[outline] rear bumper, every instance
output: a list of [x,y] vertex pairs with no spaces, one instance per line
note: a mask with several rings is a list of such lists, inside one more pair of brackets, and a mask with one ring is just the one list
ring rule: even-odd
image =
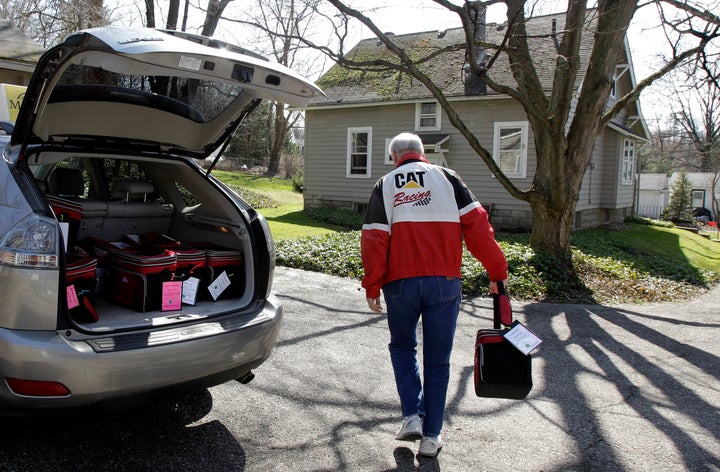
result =
[[[77,339],[75,333],[64,332],[0,330],[0,404],[19,408],[80,406],[187,384],[214,385],[240,376],[263,363],[270,355],[278,337],[282,321],[282,304],[272,295],[253,313],[235,313],[210,321],[196,323],[182,327],[112,336],[96,336]],[[12,392],[5,381],[8,377],[21,379],[60,382],[70,390],[71,394],[63,397],[27,397]]]

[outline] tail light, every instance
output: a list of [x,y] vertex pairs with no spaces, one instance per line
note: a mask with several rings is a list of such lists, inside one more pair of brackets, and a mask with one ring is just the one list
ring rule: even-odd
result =
[[17,394],[21,395],[38,397],[51,396],[66,396],[70,395],[70,390],[61,383],[52,381],[39,381],[11,378],[6,378],[5,380],[12,391]]
[[58,228],[56,220],[35,214],[31,214],[12,227],[0,240],[0,263],[11,266],[26,268],[58,268]]

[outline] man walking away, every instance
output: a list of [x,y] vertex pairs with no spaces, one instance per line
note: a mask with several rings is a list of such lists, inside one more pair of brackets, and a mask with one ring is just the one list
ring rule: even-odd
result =
[[[370,198],[362,230],[361,244],[362,260],[365,272],[362,283],[370,310],[382,314],[380,292],[382,288],[386,305],[390,337],[389,350],[403,417],[396,439],[414,441],[420,439],[418,455],[435,457],[442,447],[441,435],[450,370],[450,359],[461,298],[461,268],[464,239],[470,253],[483,264],[490,278],[490,291],[497,294],[497,282],[501,281],[507,285],[507,261],[496,240],[486,212],[458,175],[452,170],[431,164],[426,160],[421,139],[412,133],[401,133],[392,140],[389,149],[396,168],[377,181]],[[417,324],[422,317],[423,373],[422,382],[417,357]]]

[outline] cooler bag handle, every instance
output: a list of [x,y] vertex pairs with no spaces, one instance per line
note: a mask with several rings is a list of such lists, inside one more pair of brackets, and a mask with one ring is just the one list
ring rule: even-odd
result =
[[501,282],[497,282],[498,292],[497,294],[492,294],[493,300],[493,313],[494,329],[509,328],[512,324],[513,321],[512,310],[509,298],[506,294],[504,284]]

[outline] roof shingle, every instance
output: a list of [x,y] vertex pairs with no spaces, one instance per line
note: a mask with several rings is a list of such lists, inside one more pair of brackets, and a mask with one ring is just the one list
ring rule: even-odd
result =
[[[424,99],[432,96],[421,82],[405,73],[381,68],[379,61],[398,63],[397,59],[378,38],[363,39],[345,55],[348,59],[366,64],[362,69],[352,70],[336,64],[318,80],[318,84],[326,93],[327,97],[317,97],[310,102],[310,106]],[[457,97],[466,95],[463,69],[465,64],[465,35],[462,27],[442,31],[431,31],[392,36],[394,42],[416,61],[418,66],[443,92],[447,97]],[[545,90],[551,90],[555,66],[558,57],[552,35],[554,30],[561,36],[565,22],[565,13],[529,18],[526,23],[530,51],[536,71]],[[584,34],[580,54],[580,71],[576,86],[581,82],[594,43],[593,32],[595,25],[596,10],[589,10],[585,28],[591,31]],[[513,86],[515,82],[511,72],[506,54],[501,54],[488,72],[489,76],[498,83]],[[486,24],[486,43],[495,45],[500,44],[507,30],[505,24]],[[420,58],[431,56],[427,61],[419,62]],[[498,94],[488,88],[487,95]],[[493,50],[488,50],[488,56],[493,55]]]

